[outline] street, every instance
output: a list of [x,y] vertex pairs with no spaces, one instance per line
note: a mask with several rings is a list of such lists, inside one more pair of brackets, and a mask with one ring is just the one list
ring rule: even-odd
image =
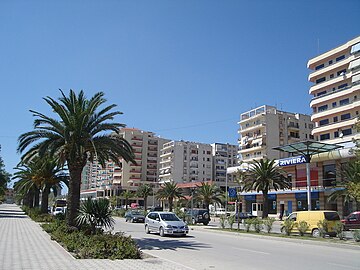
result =
[[232,233],[210,231],[206,227],[200,226],[192,226],[192,229],[187,237],[161,237],[157,234],[146,235],[144,231],[144,224],[138,224],[126,223],[123,218],[116,218],[115,231],[122,231],[131,236],[135,239],[144,253],[184,265],[192,269],[265,269],[327,269],[360,269],[360,246],[351,247],[336,245],[330,246],[329,244],[315,243],[310,241],[298,240],[276,239],[264,236],[256,236]]

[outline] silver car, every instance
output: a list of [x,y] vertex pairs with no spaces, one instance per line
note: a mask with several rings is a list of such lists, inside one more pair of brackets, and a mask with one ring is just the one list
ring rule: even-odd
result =
[[173,213],[171,212],[150,212],[145,219],[145,232],[147,233],[154,232],[159,233],[162,238],[165,234],[174,235],[180,235],[185,236],[189,231],[188,225],[184,222]]

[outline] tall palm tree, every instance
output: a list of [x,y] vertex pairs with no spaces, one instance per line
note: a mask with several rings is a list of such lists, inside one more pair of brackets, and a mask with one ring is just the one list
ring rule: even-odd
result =
[[181,188],[178,187],[176,183],[170,182],[166,182],[162,187],[157,193],[156,197],[159,199],[163,199],[168,200],[169,206],[169,211],[171,212],[173,208],[173,203],[174,199],[179,198],[179,199],[184,198]]
[[[20,177],[18,177],[18,181],[14,183],[14,191],[15,191],[18,198],[23,201],[23,205],[24,205],[30,208],[38,207],[39,205],[39,198],[40,190],[39,188],[32,179],[27,177],[24,175]],[[20,172],[16,172],[13,179],[16,179],[16,174]]]
[[147,199],[149,195],[153,193],[153,189],[149,184],[145,184],[138,187],[137,194],[139,197],[144,199],[144,206],[145,212],[147,209]]
[[341,180],[337,182],[337,187],[342,188],[333,192],[332,192],[328,198],[328,201],[335,200],[339,198],[343,198],[344,202],[348,202],[355,201],[357,209],[360,209],[360,160],[356,160],[351,162],[350,162],[344,170],[342,174]]
[[216,202],[221,204],[223,196],[223,193],[220,188],[215,185],[216,184],[201,183],[201,187],[200,185],[195,191],[194,197],[195,201],[203,203],[208,211],[210,211],[209,206],[211,203],[215,203]]
[[284,174],[284,172],[275,164],[275,160],[263,159],[259,161],[255,160],[250,163],[250,167],[245,179],[245,183],[244,188],[245,191],[250,191],[254,190],[258,192],[262,192],[263,196],[263,211],[262,218],[268,217],[268,192],[272,189],[276,191],[282,189],[290,188],[291,186]]
[[[34,130],[20,135],[19,142],[18,151],[22,153],[25,152],[22,158],[25,161],[38,154],[41,157],[47,153],[58,158],[58,163],[61,167],[66,165],[69,171],[70,177],[68,196],[68,205],[67,224],[70,226],[76,226],[75,219],[79,208],[80,198],[81,173],[87,161],[93,161],[94,157],[103,166],[108,159],[118,163],[121,157],[126,161],[130,161],[134,162],[134,156],[132,148],[126,140],[117,135],[123,124],[112,122],[115,116],[122,114],[120,111],[110,111],[117,105],[112,105],[100,108],[106,101],[102,92],[97,93],[89,99],[86,98],[84,92],[80,91],[78,95],[71,89],[68,97],[60,90],[61,97],[57,101],[50,97],[44,98],[45,102],[49,105],[54,113],[56,118],[52,118],[39,112],[31,110],[35,118],[34,123]],[[107,131],[111,131],[115,134],[106,134]]]
[[130,199],[134,197],[134,193],[132,191],[128,190],[125,191],[121,193],[123,194],[119,195],[123,198],[124,198],[125,202],[125,209],[128,210],[128,206],[129,200]]

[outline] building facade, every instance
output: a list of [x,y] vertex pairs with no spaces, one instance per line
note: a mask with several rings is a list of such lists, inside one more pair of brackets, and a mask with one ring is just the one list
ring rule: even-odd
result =
[[309,115],[279,111],[276,107],[265,105],[259,107],[243,113],[240,116],[240,121],[237,123],[241,126],[238,131],[239,135],[239,159],[244,162],[248,162],[254,160],[259,160],[264,158],[273,159],[278,159],[286,156],[286,153],[282,153],[272,148],[280,145],[284,145],[313,138],[311,132],[313,125]]
[[360,36],[351,40],[344,44],[313,58],[308,61],[308,68],[312,71],[309,76],[309,81],[313,84],[310,88],[309,92],[313,97],[310,103],[313,112],[311,119],[315,125],[312,134],[316,140],[326,143],[332,143],[339,144],[352,141],[353,138],[357,136],[355,126],[360,110]]
[[210,144],[205,144],[186,141],[171,141],[164,144],[160,156],[160,166],[159,179],[160,183],[169,182],[181,183],[192,182],[200,182],[212,180],[212,148]]

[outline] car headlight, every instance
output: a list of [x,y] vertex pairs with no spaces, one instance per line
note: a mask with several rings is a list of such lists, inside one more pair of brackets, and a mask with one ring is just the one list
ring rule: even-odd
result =
[[172,229],[172,226],[171,225],[167,225],[166,228]]

